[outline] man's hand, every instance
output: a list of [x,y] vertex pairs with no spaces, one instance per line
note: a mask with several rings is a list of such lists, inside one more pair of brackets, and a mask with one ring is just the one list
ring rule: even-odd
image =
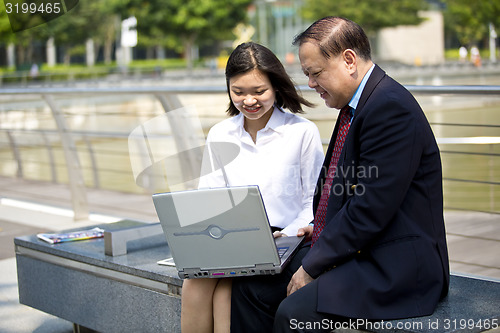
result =
[[299,268],[293,276],[287,288],[287,296],[291,295],[294,292],[306,285],[314,280],[303,268],[301,265]]
[[310,241],[308,240],[312,239],[313,230],[314,226],[312,225],[308,225],[308,226],[298,229],[297,235],[298,237],[305,236],[305,241]]

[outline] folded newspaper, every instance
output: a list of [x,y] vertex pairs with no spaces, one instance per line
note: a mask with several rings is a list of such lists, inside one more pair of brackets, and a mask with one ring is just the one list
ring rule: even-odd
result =
[[65,233],[54,233],[50,234],[44,233],[37,234],[38,238],[51,244],[72,241],[85,240],[95,238],[100,238],[104,236],[104,230],[97,227],[92,229],[86,230],[77,231]]

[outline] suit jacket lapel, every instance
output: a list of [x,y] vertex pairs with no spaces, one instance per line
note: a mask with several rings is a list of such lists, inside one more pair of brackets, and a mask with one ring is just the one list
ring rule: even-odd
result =
[[334,147],[339,126],[340,118],[340,110],[339,112],[339,116],[337,119],[330,141],[325,157],[322,169],[321,169],[319,177],[317,182],[315,194],[313,200],[313,209],[315,215],[316,209],[319,203],[324,182],[325,182],[326,177],[331,159]]
[[[375,88],[385,75],[385,72],[377,65],[376,65],[366,84],[362,93],[355,112],[351,125],[354,123],[355,119],[359,114],[363,112],[363,108],[367,101],[370,95],[371,95]],[[346,148],[349,144],[348,142],[350,137],[351,129],[346,138],[345,144],[339,160],[339,166],[343,163],[346,153]]]
[[[314,213],[315,213],[321,194],[323,186],[329,166],[335,143],[338,130],[340,117],[338,117],[333,131],[320,175],[318,179],[316,192],[313,203]],[[356,117],[361,113],[366,102],[373,91],[378,84],[386,74],[377,64],[375,66],[368,80],[362,93],[355,113],[352,122],[354,122]],[[346,144],[343,149],[337,165],[341,165],[345,158],[347,142],[350,136],[348,132],[346,139]]]
[[362,93],[359,101],[357,107],[354,118],[362,111],[365,104],[375,88],[386,74],[378,65],[376,65],[372,72],[368,80]]

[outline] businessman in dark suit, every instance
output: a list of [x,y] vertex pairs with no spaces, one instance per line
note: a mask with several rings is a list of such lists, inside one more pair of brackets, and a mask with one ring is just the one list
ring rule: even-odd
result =
[[[328,107],[341,109],[318,182],[314,204],[315,214],[314,224],[300,231],[312,239],[312,245],[307,254],[296,257],[302,263],[289,281],[284,277],[239,280],[233,285],[232,306],[232,329],[236,332],[250,332],[258,326],[263,331],[285,332],[296,331],[318,331],[335,328],[334,323],[345,322],[351,318],[371,320],[396,319],[428,315],[433,312],[439,300],[447,294],[449,281],[449,269],[443,213],[442,177],[440,155],[434,136],[422,110],[411,94],[372,62],[369,42],[361,27],[352,21],[336,17],[327,17],[316,22],[295,38],[294,44],[299,46],[299,58],[310,87],[317,91]],[[276,296],[262,297],[268,293]]]

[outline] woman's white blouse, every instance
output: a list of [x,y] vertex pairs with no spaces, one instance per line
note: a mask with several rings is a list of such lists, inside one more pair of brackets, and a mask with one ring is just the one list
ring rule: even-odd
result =
[[[212,127],[207,137],[207,147],[221,143],[217,158],[205,153],[202,168],[205,172],[200,179],[199,188],[226,186],[226,181],[222,171],[218,164],[223,163],[224,168],[229,186],[258,185],[260,189],[271,226],[283,228],[282,232],[288,235],[295,235],[300,227],[307,226],[313,219],[312,204],[314,192],[320,169],[323,163],[324,155],[319,132],[315,124],[306,119],[291,113],[284,112],[275,107],[274,111],[266,126],[257,133],[257,138],[255,144],[243,126],[245,116],[241,114],[225,120]],[[214,171],[206,173],[207,168]]]

